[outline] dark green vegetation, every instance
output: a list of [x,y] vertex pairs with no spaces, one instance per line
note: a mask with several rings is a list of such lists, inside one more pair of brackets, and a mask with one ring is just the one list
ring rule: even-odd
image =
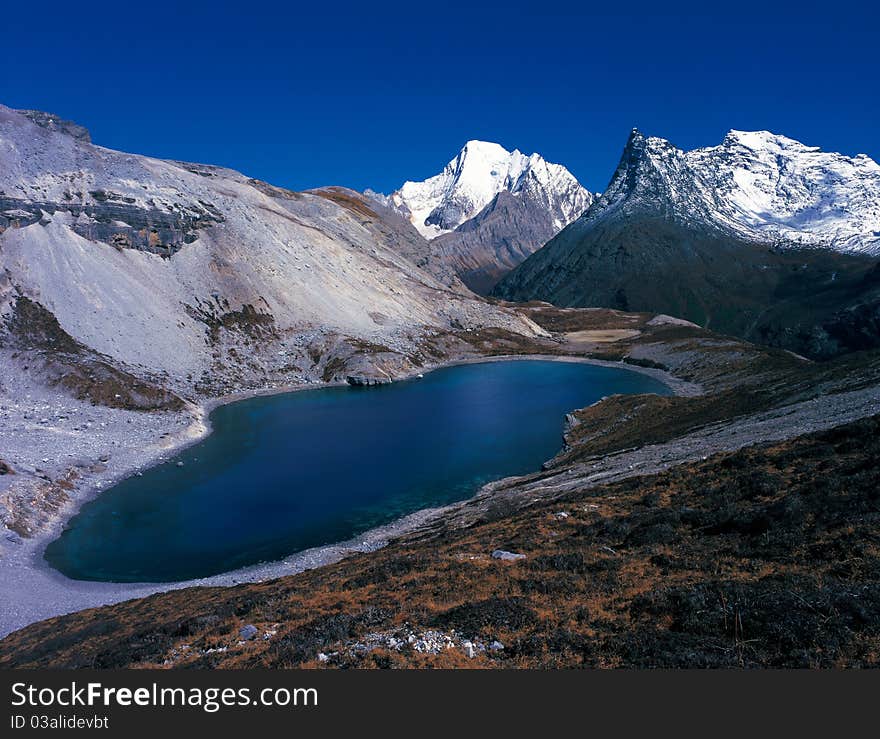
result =
[[624,218],[597,218],[590,222],[573,224],[503,279],[495,289],[495,294],[510,300],[544,300],[559,306],[603,306],[622,310],[658,312],[684,318],[714,331],[789,350],[817,359],[880,346],[880,267],[877,260],[820,249],[797,249],[762,246],[658,216],[643,215]]
[[[880,665],[880,418],[875,417],[766,448],[749,448],[657,474],[575,492],[495,520],[476,521],[469,529],[446,531],[427,541],[403,541],[381,551],[277,581],[225,589],[189,589],[53,619],[9,636],[0,644],[1,666],[109,667],[162,665],[166,660],[188,667],[315,666],[318,652],[340,652],[329,663],[342,666],[643,667],[864,667]],[[468,660],[456,648],[435,656],[380,648],[360,657],[344,648],[372,631],[394,629],[405,622],[414,628],[454,629],[469,637],[501,640],[506,648]],[[239,643],[236,630],[246,622],[276,632],[270,639]],[[487,555],[498,547],[527,554],[524,560],[504,563]],[[206,653],[224,645],[228,651]]]

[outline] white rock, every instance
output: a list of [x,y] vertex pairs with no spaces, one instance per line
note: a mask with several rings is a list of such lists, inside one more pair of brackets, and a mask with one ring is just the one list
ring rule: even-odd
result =
[[515,553],[504,550],[498,549],[492,552],[492,558],[507,561],[512,561],[525,559],[526,555],[519,553]]

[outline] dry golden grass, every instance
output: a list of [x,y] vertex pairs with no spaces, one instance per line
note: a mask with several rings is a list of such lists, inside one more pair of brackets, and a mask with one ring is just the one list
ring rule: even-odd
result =
[[359,215],[371,218],[378,218],[378,214],[367,204],[366,200],[359,196],[358,194],[340,187],[328,187],[326,188],[310,190],[309,193],[329,200]]
[[635,338],[641,334],[640,330],[628,329],[594,329],[571,332],[564,334],[565,341],[573,343],[611,343],[625,339]]

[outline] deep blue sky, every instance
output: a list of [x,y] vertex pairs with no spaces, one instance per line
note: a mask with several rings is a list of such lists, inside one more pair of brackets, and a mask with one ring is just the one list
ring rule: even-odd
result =
[[730,129],[769,129],[827,149],[880,158],[880,64],[876,41],[880,15],[867,0],[823,3],[724,2],[713,8],[709,2],[532,3],[331,1],[206,3],[65,2],[5,3],[0,21],[0,103],[49,110],[88,126],[97,144],[156,156],[221,164],[292,189],[331,184],[391,191],[405,179],[420,179],[436,172],[470,137],[491,140],[565,164],[590,189],[604,189],[632,126],[686,148],[715,144]]

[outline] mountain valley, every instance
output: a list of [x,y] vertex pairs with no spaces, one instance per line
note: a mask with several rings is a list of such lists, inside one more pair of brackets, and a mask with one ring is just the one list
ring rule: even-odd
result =
[[[0,107],[0,599],[0,667],[809,667],[878,665],[877,428],[880,413],[880,167],[867,157],[831,154],[767,132],[732,132],[717,146],[687,152],[634,130],[605,192],[587,191],[564,166],[472,139],[439,175],[384,195],[332,185],[294,192],[226,168],[128,154],[94,145],[86,128],[51,114]],[[71,580],[49,567],[43,555],[77,513],[109,488],[163,465],[165,479],[202,474],[182,453],[197,454],[217,407],[259,396],[339,386],[313,403],[333,405],[342,395],[390,405],[387,384],[423,379],[418,392],[428,396],[436,370],[459,364],[537,360],[593,364],[664,385],[663,391],[614,391],[559,418],[559,446],[539,469],[505,478],[482,476],[473,492],[414,510],[391,500],[399,514],[287,556],[196,579],[158,583]],[[370,410],[328,424],[340,466],[351,444],[396,467],[393,430],[420,439],[428,423],[442,440],[423,468],[443,472],[446,457],[471,453],[453,424],[492,395],[450,380],[450,402],[397,416],[401,430],[370,422]],[[244,507],[256,522],[279,514],[252,494],[273,462],[263,460],[239,485]],[[327,498],[314,453],[301,449],[291,459],[317,480],[308,493]],[[218,463],[202,460],[205,475],[223,476]],[[345,471],[363,488],[363,463]],[[285,440],[283,411],[273,443]],[[486,446],[504,436],[487,426]]]

